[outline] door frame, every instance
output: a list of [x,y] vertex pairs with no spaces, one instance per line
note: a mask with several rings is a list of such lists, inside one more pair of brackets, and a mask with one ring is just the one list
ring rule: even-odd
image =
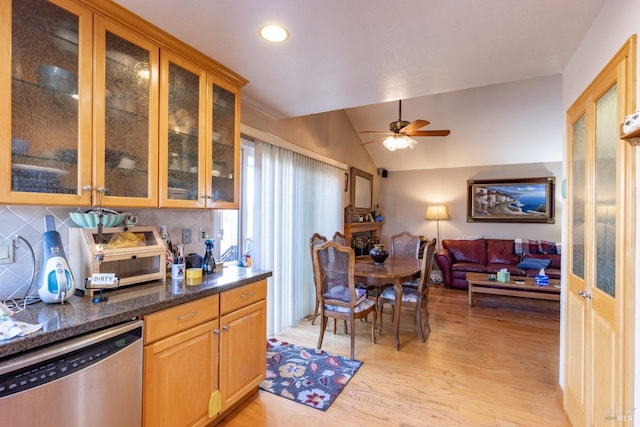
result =
[[[635,270],[636,260],[636,153],[634,147],[620,138],[622,131],[618,128],[617,161],[617,198],[625,202],[616,208],[616,296],[617,302],[615,315],[617,331],[615,342],[618,351],[615,362],[619,364],[615,374],[615,383],[622,386],[621,397],[615,402],[620,406],[612,409],[608,416],[615,417],[614,422],[633,420],[634,408],[635,326],[636,274]],[[571,106],[567,111],[566,121],[567,135],[566,147],[567,177],[571,172],[572,125],[580,115],[576,112],[583,111],[587,115],[589,100],[594,99],[598,87],[603,88],[603,80],[616,71],[616,82],[620,91],[625,91],[621,101],[618,96],[617,115],[617,123],[623,123],[624,117],[634,111],[636,90],[636,36],[632,35],[629,39]],[[569,414],[567,389],[569,385],[569,344],[570,318],[567,312],[570,295],[566,294],[563,299],[564,309],[564,376],[564,410]],[[591,399],[592,389],[587,388],[583,420],[589,424],[594,424],[593,403]],[[569,286],[571,261],[568,256],[565,262],[565,292],[570,292]],[[571,222],[572,208],[568,206],[565,225],[569,226]],[[593,190],[592,185],[586,181],[586,191]],[[572,204],[572,188],[569,193],[568,205]],[[593,280],[586,270],[584,280]],[[588,354],[584,362],[590,364],[592,357]],[[571,254],[571,241],[567,241],[568,253]],[[585,245],[592,241],[587,233]],[[571,233],[567,229],[567,239],[571,238]],[[596,285],[589,283],[586,290]],[[585,364],[586,374],[591,373]],[[586,212],[587,218],[593,213]],[[587,153],[587,161],[591,160]]]

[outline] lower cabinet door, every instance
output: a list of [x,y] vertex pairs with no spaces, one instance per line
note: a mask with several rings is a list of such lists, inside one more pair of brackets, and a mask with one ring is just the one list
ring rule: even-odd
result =
[[218,390],[218,357],[219,337],[217,329],[219,320],[216,319],[171,336],[146,346],[144,350],[143,421],[145,426],[152,427],[204,426],[212,420],[209,416],[209,407],[211,395]]
[[220,352],[220,390],[222,401],[222,410],[224,411],[258,387],[261,381],[265,378],[266,362],[266,300],[261,300],[257,302],[237,310],[221,317]]

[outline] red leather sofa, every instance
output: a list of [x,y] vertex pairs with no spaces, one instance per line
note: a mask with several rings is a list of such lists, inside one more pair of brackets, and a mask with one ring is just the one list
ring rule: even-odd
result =
[[471,240],[442,240],[443,249],[439,250],[435,257],[436,263],[442,272],[444,287],[467,289],[466,272],[477,272],[496,273],[505,267],[513,276],[535,276],[540,270],[539,265],[532,268],[532,264],[544,264],[549,260],[548,264],[544,269],[546,274],[551,278],[559,279],[561,274],[561,255],[558,248],[548,242],[538,241],[529,241],[524,245],[516,245],[515,240],[478,238]]

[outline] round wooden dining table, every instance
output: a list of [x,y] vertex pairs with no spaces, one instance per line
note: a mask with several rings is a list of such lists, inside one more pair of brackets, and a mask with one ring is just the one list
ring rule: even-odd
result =
[[400,343],[399,336],[400,317],[402,302],[402,284],[410,280],[420,273],[421,265],[420,260],[415,258],[407,258],[390,256],[383,264],[375,264],[371,257],[369,255],[356,257],[354,272],[354,276],[356,283],[363,283],[369,286],[377,286],[379,291],[385,285],[394,284],[396,308],[394,315],[394,328],[396,350],[399,350]]

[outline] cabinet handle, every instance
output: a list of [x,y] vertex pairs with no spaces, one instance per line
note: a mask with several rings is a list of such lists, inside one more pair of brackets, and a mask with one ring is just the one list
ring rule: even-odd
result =
[[231,328],[230,327],[229,325],[225,325],[224,327],[223,325],[223,330],[227,331]]
[[84,185],[82,188],[83,191],[90,191],[92,190],[92,186],[87,184],[88,185]]
[[214,329],[214,334],[219,335],[220,333],[220,329]]
[[249,298],[255,295],[255,291],[251,291],[245,294],[241,294],[241,299],[244,299]]
[[179,321],[188,319],[196,316],[198,313],[199,312],[195,311],[191,313],[189,313],[189,314],[177,317],[178,322]]

